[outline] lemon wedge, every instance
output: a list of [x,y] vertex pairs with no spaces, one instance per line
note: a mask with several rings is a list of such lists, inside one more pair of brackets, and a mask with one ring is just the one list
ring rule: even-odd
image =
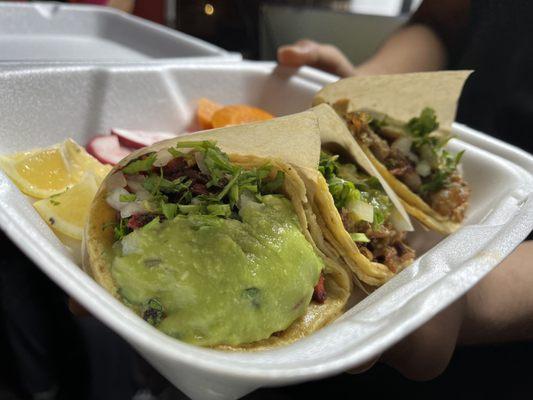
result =
[[112,169],[110,165],[103,164],[95,158],[85,151],[86,150],[73,140],[69,138],[63,143],[66,150],[66,155],[73,168],[72,171],[75,176],[81,178],[86,171],[92,172],[95,176],[98,185],[100,185],[103,180]]
[[62,192],[80,182],[86,171],[94,174],[98,185],[110,170],[110,167],[102,164],[87,153],[84,149],[71,139],[68,139],[62,143],[47,148],[17,153],[6,156],[0,156],[0,166],[21,191],[30,196],[43,199]]
[[69,186],[73,185],[75,182],[70,171],[70,167],[62,152],[60,144],[49,148],[36,151],[18,153],[8,156],[0,156],[0,166],[19,188],[25,193],[31,196],[39,198],[45,198],[65,190]]
[[98,187],[94,175],[90,173],[84,175],[81,181],[62,193],[53,196],[47,199],[39,200],[33,204],[35,208],[40,215],[55,231],[77,240],[81,240],[85,223],[87,219],[91,203],[97,191]]

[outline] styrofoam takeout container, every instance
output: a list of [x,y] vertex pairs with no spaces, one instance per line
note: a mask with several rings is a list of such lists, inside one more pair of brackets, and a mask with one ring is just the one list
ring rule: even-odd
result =
[[74,5],[50,2],[37,3],[28,4],[14,3],[0,3],[0,66],[7,64],[23,65],[37,63],[61,63],[61,65],[77,63],[86,63],[126,62],[193,61],[226,60],[237,61],[243,58],[237,53],[230,53],[218,47],[201,40],[158,24],[139,18],[109,7],[82,5]]
[[[150,326],[111,296],[83,272],[33,209],[30,203],[4,175],[0,172],[0,226],[17,245],[51,278],[92,313],[129,342],[165,376],[185,393],[196,399],[237,398],[261,386],[281,385],[319,378],[340,372],[360,364],[377,355],[418,327],[467,291],[516,247],[533,227],[533,157],[511,146],[456,123],[454,130],[459,138],[451,143],[452,150],[466,149],[463,165],[465,174],[473,189],[471,203],[465,226],[454,234],[442,240],[423,231],[414,232],[412,239],[418,250],[430,249],[418,258],[415,263],[351,309],[331,325],[292,345],[271,351],[252,353],[229,353],[192,346],[166,336]],[[35,68],[24,71],[0,71],[0,154],[59,142],[70,136],[83,145],[95,134],[108,132],[111,127],[182,131],[190,126],[196,99],[204,96],[223,103],[247,103],[262,107],[278,116],[303,110],[308,107],[315,91],[335,78],[310,69],[295,71],[277,68],[273,64],[244,62],[239,64],[181,65],[152,65],[121,67]]]

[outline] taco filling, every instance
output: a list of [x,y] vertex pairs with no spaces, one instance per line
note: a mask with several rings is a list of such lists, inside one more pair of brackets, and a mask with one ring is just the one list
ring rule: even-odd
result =
[[439,214],[454,222],[461,222],[465,214],[470,193],[470,189],[463,179],[457,167],[464,152],[453,154],[444,149],[451,136],[444,136],[437,132],[439,125],[434,111],[430,108],[425,108],[420,115],[403,124],[386,117],[379,117],[373,118],[366,112],[353,112],[346,115],[349,128],[359,142],[368,147],[375,157],[388,169],[390,173],[403,183],[412,191],[421,197],[431,208]]
[[232,162],[212,141],[180,142],[174,147],[147,154],[129,163],[110,177],[106,202],[116,210],[115,239],[112,252],[111,273],[123,301],[160,330],[183,341],[206,346],[243,344],[258,341],[284,330],[305,313],[310,301],[323,302],[326,297],[322,272],[324,264],[304,235],[292,203],[281,191],[285,178],[284,173],[271,164],[250,168]]
[[415,251],[405,243],[405,231],[398,230],[393,223],[393,216],[394,206],[377,178],[368,175],[353,164],[338,162],[338,155],[332,155],[326,152],[321,152],[319,170],[326,180],[331,194],[344,226],[356,244],[362,254],[371,261],[378,262],[386,265],[394,273],[399,272],[402,268],[411,263],[415,256]]

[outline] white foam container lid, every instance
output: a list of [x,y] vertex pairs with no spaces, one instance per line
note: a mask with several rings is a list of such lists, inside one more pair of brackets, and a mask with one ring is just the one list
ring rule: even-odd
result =
[[15,64],[19,66],[34,63],[82,63],[133,62],[146,61],[161,62],[173,60],[204,61],[211,59],[228,59],[235,62],[242,58],[240,54],[228,52],[218,47],[201,40],[158,24],[139,18],[109,7],[82,5],[74,5],[51,2],[38,2],[30,4],[12,3],[0,3],[0,67],[4,64]]
[[[411,238],[420,255],[411,266],[349,310],[337,321],[295,344],[271,351],[251,353],[228,353],[189,345],[160,333],[111,296],[81,270],[18,189],[0,171],[0,227],[46,274],[92,313],[129,342],[166,377],[185,393],[195,399],[236,398],[262,386],[282,385],[329,376],[363,363],[407,335],[463,294],[492,269],[524,239],[533,226],[533,157],[523,151],[459,124],[454,124],[454,133],[459,137],[450,143],[453,150],[467,149],[462,162],[466,179],[472,186],[471,204],[464,228],[438,242],[439,238],[418,229]],[[0,72],[0,154],[54,144],[70,136],[83,145],[95,134],[108,132],[111,127],[182,131],[190,125],[198,97],[207,97],[222,103],[245,103],[259,106],[277,115],[283,115],[307,109],[317,89],[336,78],[308,68],[296,72],[267,63],[242,62],[237,64],[149,65],[102,67],[36,68]]]

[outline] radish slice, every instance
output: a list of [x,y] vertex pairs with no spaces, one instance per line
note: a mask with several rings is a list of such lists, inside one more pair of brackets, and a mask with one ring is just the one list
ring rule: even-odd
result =
[[111,131],[112,134],[117,136],[120,142],[123,146],[135,148],[140,148],[151,145],[160,141],[173,138],[178,136],[177,134],[169,132],[147,131],[137,130],[133,130],[117,128],[112,128]]
[[131,153],[130,149],[120,146],[117,136],[111,135],[99,135],[92,139],[87,146],[87,151],[101,162],[107,164],[116,164],[125,157]]

